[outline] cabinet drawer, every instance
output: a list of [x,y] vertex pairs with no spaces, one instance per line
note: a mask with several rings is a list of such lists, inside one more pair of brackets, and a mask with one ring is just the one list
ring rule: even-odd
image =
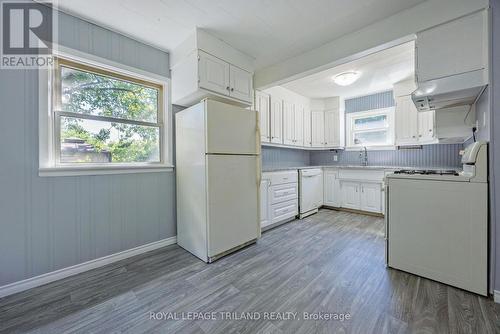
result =
[[298,203],[297,199],[289,201],[271,205],[271,219],[272,223],[283,221],[283,220],[295,217],[298,213]]
[[286,201],[293,200],[298,198],[298,184],[296,183],[288,183],[290,184],[273,185],[271,188],[271,203],[273,204],[280,203]]
[[298,174],[297,169],[293,171],[275,172],[270,174],[271,180],[271,185],[277,185],[291,183],[297,183],[298,181]]

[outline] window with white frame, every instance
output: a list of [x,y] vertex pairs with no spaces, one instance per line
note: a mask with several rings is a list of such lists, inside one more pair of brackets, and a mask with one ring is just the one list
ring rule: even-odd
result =
[[357,147],[390,146],[394,145],[394,108],[386,108],[380,109],[350,113],[346,115],[346,135],[348,143],[348,147]]
[[48,136],[50,145],[47,156],[51,159],[45,165],[51,167],[101,167],[105,168],[114,166],[141,167],[167,166],[169,162],[167,146],[167,136],[166,122],[167,112],[165,88],[167,83],[145,76],[94,62],[88,62],[62,57],[56,57],[54,69],[50,72],[49,89],[49,105]]

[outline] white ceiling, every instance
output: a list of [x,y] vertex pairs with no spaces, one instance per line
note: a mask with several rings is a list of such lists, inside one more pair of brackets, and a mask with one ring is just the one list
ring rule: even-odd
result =
[[[359,59],[288,83],[282,86],[301,95],[312,98],[323,98],[335,96],[346,98],[364,95],[391,89],[393,88],[393,84],[414,77],[414,42],[409,42]],[[361,76],[356,82],[349,86],[340,86],[334,83],[332,79],[335,75],[348,71],[361,71]]]
[[168,51],[180,44],[197,27],[202,28],[256,59],[257,69],[271,65],[300,54],[350,32],[358,30],[372,23],[419,4],[425,0],[247,0],[78,0],[59,0],[59,5],[62,10]]

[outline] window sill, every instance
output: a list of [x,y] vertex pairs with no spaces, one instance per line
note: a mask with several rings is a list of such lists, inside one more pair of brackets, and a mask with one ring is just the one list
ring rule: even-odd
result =
[[39,168],[39,177],[79,176],[102,175],[125,174],[150,173],[165,172],[173,172],[175,166],[171,165],[120,165],[118,166],[72,166],[50,167],[43,167]]

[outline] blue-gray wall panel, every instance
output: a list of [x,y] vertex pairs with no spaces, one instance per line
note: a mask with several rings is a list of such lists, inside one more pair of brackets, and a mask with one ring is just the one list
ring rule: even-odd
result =
[[364,111],[375,109],[393,107],[395,104],[392,91],[388,91],[384,92],[374,94],[345,100],[345,113],[359,112]]
[[[369,165],[384,166],[424,167],[443,167],[456,168],[461,167],[459,152],[463,146],[460,144],[444,144],[440,145],[426,145],[421,149],[381,150],[372,150],[368,151],[368,157]],[[310,159],[311,165],[360,165],[359,151],[339,151],[334,152],[330,151],[312,151]],[[337,155],[339,161],[334,161],[334,155]]]
[[[174,172],[99,176],[63,177],[38,177],[38,76],[35,70],[0,70],[0,155],[2,159],[0,166],[0,286],[162,239],[176,235],[175,216],[175,176]],[[169,59],[166,53],[69,15],[61,14],[59,18],[59,36],[61,45],[164,76],[169,77]]]
[[307,166],[310,165],[310,156],[309,152],[304,150],[296,149],[273,147],[268,147],[264,146],[262,149],[262,168],[265,169],[275,168]]

